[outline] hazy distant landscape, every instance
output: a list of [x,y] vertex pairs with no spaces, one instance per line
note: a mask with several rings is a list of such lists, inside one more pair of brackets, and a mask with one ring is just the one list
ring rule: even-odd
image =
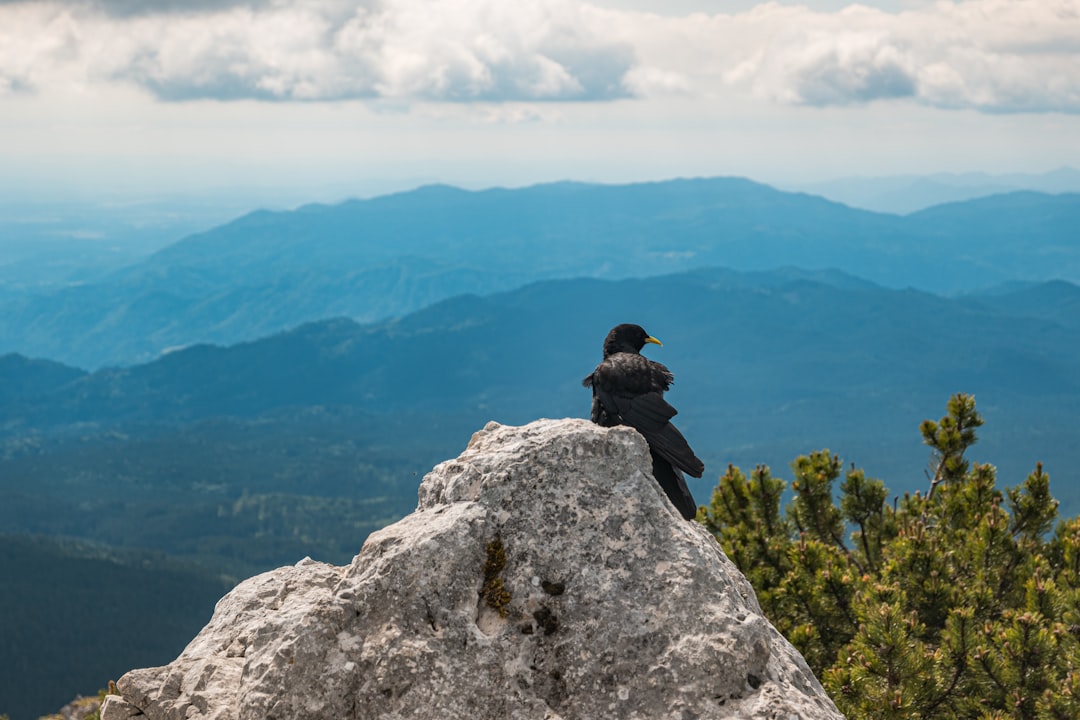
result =
[[981,172],[843,178],[799,184],[784,185],[782,189],[798,190],[821,196],[851,206],[879,212],[907,214],[943,204],[1020,191],[1034,191],[1052,194],[1080,192],[1080,171],[1069,167],[1062,167],[1049,172],[1040,174],[1015,173],[998,175]]
[[[586,416],[590,398],[579,382],[598,360],[605,331],[618,322],[639,322],[665,343],[647,353],[673,368],[678,424],[706,463],[706,476],[690,485],[702,504],[727,465],[769,464],[782,477],[795,456],[826,447],[885,481],[894,494],[925,489],[928,454],[917,433],[920,420],[940,417],[952,392],[974,393],[987,422],[972,458],[996,464],[1004,485],[1017,484],[1040,460],[1051,474],[1064,515],[1080,512],[1080,449],[1073,440],[1080,388],[1080,249],[1080,195],[1018,190],[929,207],[906,215],[872,212],[734,177],[612,186],[566,183],[475,192],[437,185],[389,196],[280,211],[255,211],[157,246],[133,243],[82,267],[79,255],[37,256],[10,248],[0,276],[0,485],[0,557],[27,588],[0,595],[14,627],[50,626],[50,637],[4,631],[0,709],[17,720],[54,710],[78,692],[92,693],[128,666],[168,661],[207,617],[219,592],[240,578],[306,557],[346,563],[370,532],[412,511],[420,478],[435,463],[456,455],[487,420],[516,425],[539,417]],[[181,630],[150,647],[102,643],[121,626],[148,636],[164,621]],[[116,614],[70,612],[121,586],[142,588],[115,601]],[[176,582],[198,589],[164,616],[155,608]],[[34,574],[34,563],[63,571]],[[74,657],[81,672],[61,670]]]
[[792,266],[808,270],[838,270],[892,289],[910,287],[942,294],[989,289],[1008,282],[1080,281],[1080,255],[1072,243],[1080,218],[1078,195],[1019,191],[937,206],[904,216],[870,212],[734,177],[613,186],[565,183],[508,190],[465,191],[440,185],[368,200],[276,212],[257,211],[175,242],[122,268],[82,282],[37,291],[10,281],[0,299],[0,350],[46,358],[87,369],[149,361],[168,350],[196,343],[233,344],[332,316],[348,316],[364,323],[399,316],[455,295],[504,291],[537,280],[578,277],[616,279],[715,267],[750,271]]

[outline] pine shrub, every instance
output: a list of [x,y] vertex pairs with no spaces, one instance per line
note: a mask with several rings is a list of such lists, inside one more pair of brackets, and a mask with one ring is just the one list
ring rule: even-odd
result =
[[791,500],[781,511],[787,484],[760,465],[748,477],[730,465],[699,517],[754,586],[765,614],[800,650],[842,712],[849,718],[968,718],[976,720],[1055,720],[1080,717],[1080,518],[1057,522],[1057,502],[1050,494],[1049,476],[1039,464],[1019,486],[1000,491],[993,465],[968,462],[966,455],[983,421],[970,394],[950,397],[944,418],[922,422],[920,432],[932,452],[927,491],[891,499],[883,483],[853,466],[845,470],[840,458],[823,449],[792,462]]

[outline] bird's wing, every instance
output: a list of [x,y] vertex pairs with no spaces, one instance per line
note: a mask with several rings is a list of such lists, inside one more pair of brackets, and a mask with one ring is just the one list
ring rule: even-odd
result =
[[670,421],[677,413],[676,409],[667,402],[658,391],[634,396],[607,391],[603,386],[598,388],[594,385],[595,396],[608,415],[613,415],[622,423],[632,427],[644,436],[651,449],[674,466],[695,477],[701,477],[704,471],[704,464],[694,453],[681,433]]
[[584,387],[592,389],[592,402],[590,416],[591,421],[601,426],[610,427],[619,424],[619,419],[609,414],[601,399],[599,390],[600,386],[599,378],[594,383],[594,376],[597,374],[594,372],[584,378],[582,383]]
[[695,454],[682,434],[669,420],[678,412],[657,393],[650,393],[631,399],[627,413],[623,416],[626,423],[639,431],[646,439],[651,449],[673,465],[694,477],[701,477],[704,471],[704,464]]
[[636,353],[616,353],[603,360],[586,380],[593,390],[593,421],[606,426],[624,424],[633,427],[645,437],[651,449],[674,466],[695,477],[701,477],[704,471],[704,464],[694,453],[683,436],[669,421],[678,413],[663,397],[674,377],[664,365],[651,361]]

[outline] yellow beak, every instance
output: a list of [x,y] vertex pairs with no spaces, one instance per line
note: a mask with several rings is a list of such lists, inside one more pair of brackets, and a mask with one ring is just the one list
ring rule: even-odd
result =
[[648,336],[645,342],[655,344],[662,347],[663,345],[661,341],[654,337]]

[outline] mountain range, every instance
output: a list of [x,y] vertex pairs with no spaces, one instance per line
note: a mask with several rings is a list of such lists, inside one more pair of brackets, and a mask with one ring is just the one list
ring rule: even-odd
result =
[[[369,533],[414,509],[419,480],[437,461],[454,456],[486,421],[519,424],[541,417],[586,416],[590,400],[580,381],[599,360],[602,337],[616,322],[639,322],[666,344],[645,351],[675,372],[676,422],[708,467],[690,486],[702,504],[729,462],[747,469],[764,462],[783,478],[795,456],[826,447],[885,481],[893,495],[925,489],[928,452],[918,433],[920,420],[940,417],[952,392],[973,392],[987,421],[969,458],[997,465],[1002,485],[1015,485],[1042,460],[1065,516],[1080,512],[1080,489],[1070,476],[1080,461],[1073,430],[1080,397],[1080,269],[1075,228],[1080,226],[1080,195],[1016,192],[927,209],[899,218],[739,180],[719,178],[624,186],[571,184],[473,192],[435,186],[387,197],[279,212],[260,211],[179,241],[120,269],[96,270],[61,291],[0,280],[0,354],[0,410],[0,528],[5,577],[21,573],[4,615],[21,628],[50,621],[48,652],[34,654],[23,641],[0,648],[7,684],[0,686],[0,711],[30,717],[30,705],[13,706],[10,693],[40,688],[34,708],[48,712],[76,691],[93,693],[119,667],[162,662],[177,650],[165,643],[134,659],[127,631],[167,638],[145,622],[161,599],[188,583],[199,591],[168,615],[172,626],[199,627],[223,583],[306,557],[345,564]],[[117,613],[97,614],[96,635],[85,628],[102,579],[118,578],[147,592],[107,600]]]
[[1055,194],[1080,192],[1080,171],[1069,167],[1061,167],[1052,171],[1038,174],[1024,173],[991,174],[983,172],[951,173],[938,173],[930,175],[906,175],[875,177],[850,177],[784,186],[788,189],[812,193],[852,206],[874,211],[898,214],[908,214],[946,203],[961,202],[987,196],[1022,191],[1033,191]]
[[1080,195],[1021,192],[941,206],[903,217],[859,210],[809,195],[782,192],[741,178],[715,178],[613,186],[562,183],[510,190],[467,191],[441,186],[332,206],[312,205],[286,212],[258,211],[203,233],[194,234],[100,280],[42,294],[22,292],[0,296],[0,349],[90,368],[146,362],[169,350],[197,343],[233,344],[339,314],[365,323],[397,317],[458,294],[503,292],[537,280],[579,277],[611,279],[657,275],[717,265],[745,271],[794,266],[812,270],[836,269],[893,288],[913,287],[939,293],[969,291],[1011,281],[1080,280],[1080,251],[1074,245],[1075,228],[1080,226]]
[[[172,352],[150,363],[85,373],[10,356],[0,360],[13,384],[21,372],[39,391],[10,398],[0,409],[0,426],[10,443],[29,436],[64,437],[109,432],[130,434],[227,418],[246,420],[300,412],[304,408],[347,409],[368,419],[367,437],[410,420],[418,444],[437,421],[460,443],[486,419],[518,424],[541,416],[582,416],[589,401],[579,381],[599,359],[599,344],[608,328],[621,321],[638,321],[667,344],[652,354],[677,372],[672,397],[685,433],[696,440],[712,471],[693,489],[703,497],[727,462],[783,466],[797,454],[826,446],[851,455],[900,491],[920,487],[925,456],[917,432],[918,421],[939,413],[951,392],[974,392],[989,420],[984,443],[997,464],[1015,478],[1038,460],[1064,468],[1073,460],[1062,422],[1072,415],[1080,388],[1080,320],[1066,309],[1080,303],[1080,288],[1063,281],[949,299],[920,291],[883,288],[839,273],[702,271],[618,281],[589,279],[545,281],[491,296],[458,296],[398,319],[371,324],[342,319],[315,322],[256,341],[225,347],[201,345]],[[390,431],[379,442],[402,442]]]

